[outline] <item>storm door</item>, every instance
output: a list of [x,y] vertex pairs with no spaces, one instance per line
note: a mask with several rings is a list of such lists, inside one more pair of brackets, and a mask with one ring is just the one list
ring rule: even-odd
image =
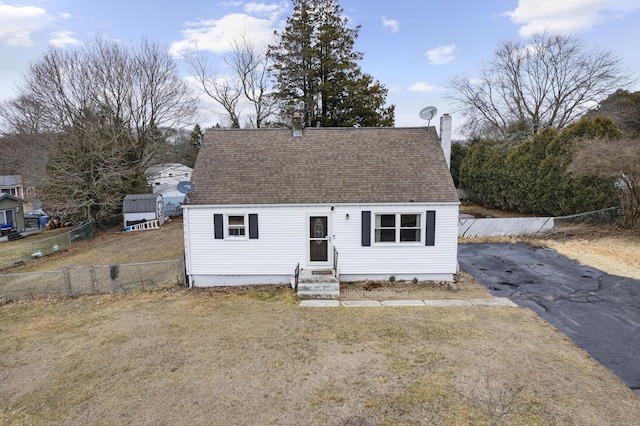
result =
[[310,262],[328,262],[329,258],[328,216],[309,216],[309,258]]

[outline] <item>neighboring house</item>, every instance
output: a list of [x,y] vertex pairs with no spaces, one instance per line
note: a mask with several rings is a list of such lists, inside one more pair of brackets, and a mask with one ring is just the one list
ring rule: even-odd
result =
[[162,194],[165,206],[165,214],[168,216],[173,216],[181,214],[180,206],[184,200],[185,194],[178,191],[177,187],[180,182],[185,181],[190,181],[193,169],[179,163],[163,163],[149,168],[146,173],[148,185],[152,187],[154,194]]
[[24,200],[24,195],[22,179],[21,175],[4,175],[0,177],[0,194],[8,194]]
[[9,230],[20,231],[25,230],[25,224],[23,206],[24,200],[8,193],[2,193],[0,196],[0,227],[6,234]]
[[[211,129],[206,132],[193,173],[194,190],[183,207],[186,266],[190,285],[200,287],[226,285],[288,283],[297,267],[320,272],[335,269],[341,280],[386,279],[450,280],[457,271],[458,198],[435,127],[409,128],[307,128],[302,131],[296,122],[295,129]],[[441,128],[446,130],[443,140],[445,145],[450,144],[451,118],[447,115]]]
[[164,223],[165,219],[163,197],[159,194],[127,194],[123,201],[123,215],[124,229],[127,231],[132,231],[156,229]]

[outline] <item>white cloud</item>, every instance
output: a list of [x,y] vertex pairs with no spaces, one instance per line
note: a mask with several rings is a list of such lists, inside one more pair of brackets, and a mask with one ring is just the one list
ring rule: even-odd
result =
[[226,1],[219,3],[220,6],[227,7],[235,7],[242,6],[243,2],[241,1]]
[[384,15],[382,18],[383,26],[386,27],[390,28],[392,33],[396,33],[400,31],[400,25],[398,21],[393,19],[387,19]]
[[630,11],[640,8],[640,2],[635,0],[524,0],[518,0],[518,6],[515,10],[505,12],[504,15],[510,18],[512,22],[521,25],[519,32],[524,36],[529,36],[535,33],[546,31],[557,33],[569,33],[586,30],[606,20],[619,17]]
[[450,44],[452,45],[439,46],[426,52],[425,54],[431,63],[436,65],[440,65],[448,63],[454,60],[455,58],[454,52],[456,47],[455,44]]
[[276,4],[269,4],[269,5],[261,3],[248,3],[244,5],[244,9],[246,13],[254,15],[270,15],[274,13],[280,13],[283,7],[282,5]]
[[44,9],[32,6],[18,6],[8,5],[0,3],[0,42],[12,46],[31,46],[33,43],[32,34],[46,27],[50,19]]
[[282,3],[275,5],[267,5],[255,3],[249,3],[244,6],[245,13],[231,13],[219,19],[204,20],[186,23],[187,28],[182,33],[184,38],[172,44],[170,50],[173,55],[179,56],[183,53],[197,46],[198,50],[209,51],[219,54],[224,54],[232,49],[233,42],[242,36],[246,36],[250,41],[258,46],[265,46],[273,42],[273,34],[279,18],[288,8],[288,4]]
[[417,82],[409,87],[410,92],[411,91],[424,92],[431,92],[436,90],[436,87],[430,85],[425,82]]
[[58,31],[51,34],[49,41],[49,43],[56,47],[64,47],[70,45],[81,45],[80,41],[74,38],[74,32],[70,31]]

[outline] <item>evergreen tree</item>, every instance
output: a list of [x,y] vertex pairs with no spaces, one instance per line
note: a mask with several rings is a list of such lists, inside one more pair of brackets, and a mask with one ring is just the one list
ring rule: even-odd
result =
[[187,147],[185,147],[184,154],[183,164],[193,168],[195,165],[195,163],[199,149],[201,146],[204,133],[201,128],[199,124],[196,124],[193,130],[190,134],[189,142]]
[[576,143],[586,140],[618,140],[622,135],[614,121],[603,117],[590,118],[586,117],[568,126],[561,133],[548,127],[532,138],[514,146],[504,142],[483,141],[472,144],[460,167],[460,185],[465,191],[470,200],[489,208],[498,208],[526,213],[555,216],[569,215],[602,209],[615,206],[616,196],[614,180],[610,178],[611,174],[593,175],[588,173],[586,167],[580,167],[577,173],[568,169],[576,152]]
[[387,89],[370,75],[362,72],[356,61],[362,60],[363,54],[353,49],[360,27],[349,28],[347,19],[342,16],[343,12],[336,0],[293,0],[294,11],[282,33],[278,34],[280,40],[278,46],[270,46],[269,53],[274,63],[273,68],[276,80],[276,95],[281,101],[281,112],[283,116],[290,115],[293,110],[302,106],[306,126],[379,126],[393,126],[395,106],[385,107]]
[[588,116],[594,117],[599,116],[603,116],[608,117],[615,121],[627,137],[636,138],[640,137],[640,91],[632,92],[624,90],[617,90],[601,102],[597,109],[589,112]]

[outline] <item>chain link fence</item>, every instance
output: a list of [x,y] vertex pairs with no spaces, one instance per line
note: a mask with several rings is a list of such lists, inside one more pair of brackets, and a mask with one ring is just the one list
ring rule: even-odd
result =
[[82,295],[122,293],[148,289],[155,289],[179,286],[184,286],[186,282],[184,260],[169,260],[164,261],[128,264],[70,267],[55,271],[0,274],[0,299],[13,300],[61,295]]
[[59,234],[55,236],[26,243],[2,250],[0,250],[0,269],[16,266],[30,260],[49,255],[59,250],[65,250],[77,244],[90,239],[98,234],[98,230],[96,225],[92,223],[86,223],[75,228],[67,232]]
[[605,209],[573,215],[556,217],[554,219],[556,228],[557,227],[567,226],[579,224],[595,225],[612,224],[620,220],[621,214],[621,209],[618,207],[614,207]]

